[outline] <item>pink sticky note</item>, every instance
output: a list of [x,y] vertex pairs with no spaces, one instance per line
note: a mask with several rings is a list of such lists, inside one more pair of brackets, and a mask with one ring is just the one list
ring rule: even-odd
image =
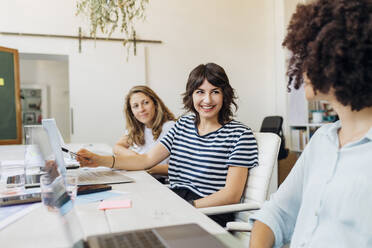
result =
[[114,200],[112,201],[103,201],[99,204],[98,208],[101,210],[113,209],[124,208],[131,208],[131,200]]

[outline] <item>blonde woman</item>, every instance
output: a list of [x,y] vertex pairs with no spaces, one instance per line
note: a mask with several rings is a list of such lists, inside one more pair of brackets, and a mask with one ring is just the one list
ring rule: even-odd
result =
[[[143,154],[150,150],[174,125],[176,120],[173,114],[165,105],[156,93],[150,87],[139,85],[141,86],[134,86],[126,96],[124,108],[124,113],[126,120],[126,133],[116,144],[113,149],[114,154],[117,156],[124,155]],[[169,156],[157,166],[152,168],[149,172],[153,174],[161,174],[166,175],[168,170],[168,164]]]

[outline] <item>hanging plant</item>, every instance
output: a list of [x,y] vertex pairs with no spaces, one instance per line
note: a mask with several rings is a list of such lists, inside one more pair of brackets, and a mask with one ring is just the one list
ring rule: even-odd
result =
[[122,44],[127,45],[128,40],[134,32],[134,25],[137,20],[143,20],[145,17],[144,12],[149,0],[77,0],[77,11],[76,15],[82,14],[88,17],[90,21],[90,35],[95,38],[97,33],[97,28],[104,34],[108,34],[109,38],[113,32],[120,26],[120,30],[125,36]]

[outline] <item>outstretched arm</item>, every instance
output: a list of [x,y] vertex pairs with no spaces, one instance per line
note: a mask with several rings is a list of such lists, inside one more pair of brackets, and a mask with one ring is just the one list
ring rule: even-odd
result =
[[129,155],[125,154],[121,154],[115,157],[111,156],[103,156],[87,151],[89,150],[83,149],[79,150],[77,159],[82,167],[93,167],[102,166],[110,168],[129,170],[141,170],[148,169],[159,163],[161,161],[165,159],[169,154],[168,150],[160,143],[155,146],[148,152],[144,154],[133,154]]

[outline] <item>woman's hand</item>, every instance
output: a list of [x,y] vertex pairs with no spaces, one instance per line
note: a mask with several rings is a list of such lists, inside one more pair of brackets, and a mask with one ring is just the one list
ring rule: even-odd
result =
[[76,158],[79,163],[80,163],[81,167],[98,167],[100,164],[100,155],[93,153],[85,149],[80,149],[77,153],[78,156]]

